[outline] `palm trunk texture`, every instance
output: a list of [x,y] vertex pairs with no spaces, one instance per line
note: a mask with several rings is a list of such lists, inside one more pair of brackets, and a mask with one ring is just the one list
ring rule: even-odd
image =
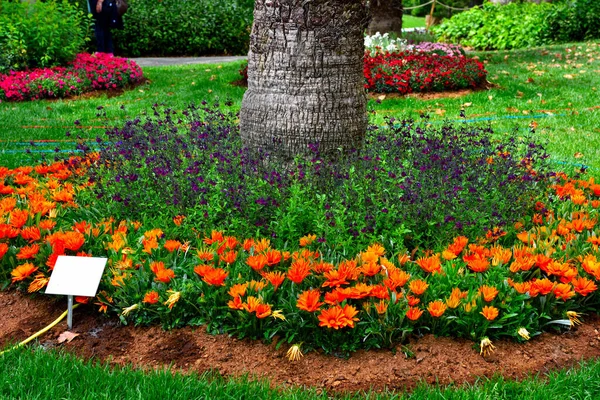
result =
[[296,155],[309,152],[309,148],[316,144],[323,155],[359,147],[364,138],[367,122],[363,69],[364,44],[363,33],[368,21],[367,7],[362,0],[256,0],[248,61],[248,88],[243,99],[240,116],[241,135],[245,145],[256,150],[260,149],[274,156],[289,159]]

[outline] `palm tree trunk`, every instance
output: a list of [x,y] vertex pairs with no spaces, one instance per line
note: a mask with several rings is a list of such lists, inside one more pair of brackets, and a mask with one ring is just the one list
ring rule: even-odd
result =
[[363,69],[364,43],[363,33],[366,26],[368,13],[364,0],[256,0],[248,61],[248,89],[244,95],[240,116],[241,136],[246,146],[255,149],[261,149],[272,155],[289,159],[298,154],[309,152],[311,147],[317,146],[323,154],[334,153],[341,149],[357,148],[363,142],[367,124]]

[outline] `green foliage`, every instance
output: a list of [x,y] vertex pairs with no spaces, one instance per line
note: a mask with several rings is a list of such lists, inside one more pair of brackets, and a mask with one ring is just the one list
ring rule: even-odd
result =
[[540,36],[545,42],[560,42],[579,41],[600,38],[600,3],[596,0],[572,0],[558,3],[549,11],[544,19],[543,26]]
[[128,11],[124,16],[124,30],[114,32],[115,42],[118,52],[131,57],[148,56],[200,55],[213,54],[244,54],[247,50],[252,19],[253,2],[245,0],[228,0],[224,1],[208,0],[187,1],[173,0],[166,0],[159,2],[148,0],[132,0]]
[[457,43],[480,50],[488,50],[497,49],[501,50],[536,46],[539,42],[539,37],[544,27],[543,23],[544,19],[553,6],[547,3],[538,4],[532,3],[512,3],[505,5],[500,5],[485,3],[482,7],[478,7],[457,15],[433,28],[434,33],[440,36],[441,41]]
[[66,64],[74,58],[76,54],[84,49],[90,22],[89,17],[77,6],[64,0],[48,2],[0,2],[0,67],[0,72],[36,67],[49,67]]

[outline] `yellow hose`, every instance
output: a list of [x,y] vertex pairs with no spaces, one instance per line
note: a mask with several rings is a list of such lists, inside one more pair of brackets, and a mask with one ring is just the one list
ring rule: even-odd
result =
[[[36,338],[40,336],[52,328],[60,322],[68,314],[68,310],[60,315],[56,320],[49,325],[44,328],[18,344],[4,351],[0,352],[0,356],[7,352],[14,350],[26,344]],[[75,309],[80,305],[75,303],[72,308]]]

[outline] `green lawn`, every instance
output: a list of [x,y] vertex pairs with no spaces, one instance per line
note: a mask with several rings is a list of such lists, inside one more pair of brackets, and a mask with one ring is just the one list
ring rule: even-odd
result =
[[403,15],[402,22],[402,27],[405,28],[412,28],[425,27],[425,18],[423,17],[417,17],[410,15]]
[[44,350],[39,347],[33,350],[22,348],[8,353],[0,357],[0,399],[95,399],[243,399],[327,399],[334,398],[345,399],[426,400],[473,399],[490,400],[537,399],[541,400],[558,399],[597,399],[600,395],[600,361],[585,362],[576,368],[536,376],[519,383],[498,378],[491,379],[481,378],[475,384],[456,387],[446,387],[421,385],[411,393],[398,392],[337,394],[324,392],[320,393],[311,388],[290,388],[274,387],[266,381],[254,381],[244,378],[226,379],[215,373],[199,376],[195,374],[187,375],[166,370],[144,372],[138,369],[113,367],[97,362],[85,362],[68,354]]
[[[600,47],[598,42],[591,42],[515,51],[480,53],[476,54],[487,63],[488,79],[494,86],[490,90],[480,91],[455,98],[421,99],[413,96],[397,98],[389,95],[379,103],[370,100],[370,108],[377,112],[371,118],[373,123],[382,124],[385,117],[416,118],[423,113],[429,113],[432,123],[438,123],[446,119],[458,121],[461,108],[465,107],[468,121],[489,122],[497,133],[506,134],[514,130],[526,130],[532,124],[537,124],[536,134],[548,141],[548,148],[557,169],[571,170],[582,163],[589,166],[592,174],[600,175],[600,83],[597,78],[600,70]],[[33,148],[34,154],[27,154],[28,142],[41,140],[70,141],[77,135],[87,139],[92,139],[109,127],[120,125],[126,120],[149,110],[152,104],[163,103],[177,109],[191,102],[233,100],[232,108],[239,108],[244,89],[229,83],[238,79],[241,62],[221,65],[194,65],[144,68],[144,72],[150,82],[116,97],[101,97],[73,100],[41,101],[18,103],[0,102],[0,121],[4,134],[0,139],[0,153],[3,165],[12,166],[34,162],[33,156],[42,152],[52,152],[56,143],[42,143]],[[67,129],[74,134],[69,138],[64,137]],[[77,127],[72,123],[77,120],[82,124]]]

